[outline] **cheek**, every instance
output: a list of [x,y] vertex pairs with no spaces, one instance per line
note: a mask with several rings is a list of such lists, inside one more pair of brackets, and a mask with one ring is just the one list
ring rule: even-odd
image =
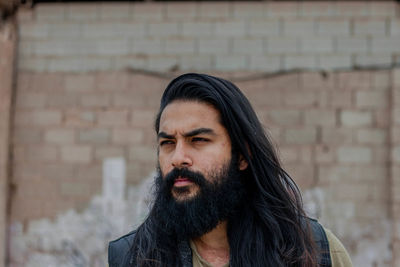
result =
[[199,167],[201,172],[205,175],[207,176],[210,174],[215,172],[215,170],[218,170],[226,161],[227,160],[220,155],[215,155],[215,157],[211,156],[208,157],[203,159],[201,162]]
[[220,163],[218,164],[220,164],[225,162],[231,158],[231,148],[230,143],[223,143],[215,149],[213,151],[207,159],[212,164]]
[[172,171],[168,169],[168,165],[165,160],[165,158],[159,155],[158,158],[158,165],[162,175],[165,176],[168,172]]

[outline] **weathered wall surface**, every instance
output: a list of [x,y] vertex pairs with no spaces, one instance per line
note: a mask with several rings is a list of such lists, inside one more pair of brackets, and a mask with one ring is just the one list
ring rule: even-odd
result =
[[[54,254],[54,250],[46,250],[40,242],[35,239],[38,231],[54,236],[60,229],[63,216],[76,218],[76,230],[68,228],[72,235],[77,231],[89,233],[94,229],[85,229],[81,221],[89,213],[88,219],[101,222],[106,232],[96,231],[106,237],[110,237],[110,227],[104,227],[108,223],[113,226],[113,219],[99,218],[88,205],[95,195],[101,195],[102,183],[102,160],[107,157],[121,157],[127,160],[127,188],[137,185],[154,170],[156,154],[153,139],[152,122],[162,90],[167,80],[145,75],[123,72],[110,73],[101,72],[82,74],[66,74],[20,73],[18,83],[14,137],[14,174],[13,181],[18,186],[12,202],[13,238],[26,240],[24,233],[31,237],[31,250],[17,250],[18,246],[13,246],[12,263],[27,264],[21,260],[35,261],[35,250]],[[295,73],[237,83],[250,99],[262,121],[278,145],[282,159],[288,171],[304,191],[307,206],[311,212],[338,235],[350,251],[356,266],[390,266],[391,259],[390,182],[389,156],[391,152],[390,121],[392,88],[391,71],[346,71],[323,74],[316,72]],[[124,225],[131,225],[135,222],[131,211],[126,214],[119,212],[120,220],[127,222],[132,218],[132,222]],[[87,246],[72,237],[67,239],[83,251]],[[71,213],[61,214],[70,209],[78,209],[82,214]],[[55,218],[53,222],[46,220],[41,224],[36,221],[42,218]],[[90,253],[85,251],[85,262],[90,262]],[[224,77],[234,77],[239,74],[224,73]],[[396,148],[392,157],[398,157]],[[128,206],[136,203],[125,202]],[[100,252],[105,253],[105,245]]]
[[392,232],[393,230],[393,252],[394,250],[393,266],[400,266],[400,197],[400,70],[398,69],[393,72],[392,79],[393,85],[391,101],[392,105],[391,122],[391,181],[392,192],[391,190],[392,197],[391,202],[392,207],[391,212],[393,219]]
[[[106,242],[131,229],[143,217],[147,184],[155,167],[155,146],[152,125],[160,96],[169,79],[160,75],[121,70],[128,67],[153,71],[186,70],[202,71],[234,79],[254,105],[259,116],[277,144],[285,167],[302,189],[308,211],[317,217],[341,239],[351,254],[355,266],[397,266],[399,261],[399,160],[399,71],[390,69],[354,71],[353,66],[388,65],[399,63],[400,35],[398,4],[384,1],[328,2],[307,2],[220,3],[54,4],[39,4],[32,10],[19,10],[18,17],[20,32],[16,108],[12,138],[13,150],[12,181],[16,189],[12,195],[9,252],[11,266],[106,266]],[[107,198],[102,168],[103,159],[120,157],[126,161],[126,193],[118,203]],[[294,68],[314,69],[309,72],[291,72],[268,77],[250,76],[262,72],[272,72]],[[238,77],[248,77],[247,81],[239,81]],[[323,74],[316,69],[327,69]]]
[[175,3],[115,4],[65,4],[39,5],[32,11],[20,12],[21,35],[19,65],[20,70],[39,71],[67,71],[114,70],[129,67],[162,70],[174,69],[191,70],[253,70],[272,71],[299,68],[323,68],[327,69],[380,64],[389,65],[399,61],[400,49],[400,21],[397,15],[399,6],[395,1],[372,1],[280,2],[266,1],[257,3],[231,2],[212,3],[208,2]]
[[0,266],[4,266],[5,261],[6,243],[5,241],[7,238],[6,232],[8,219],[7,208],[9,179],[9,140],[11,112],[12,101],[14,70],[14,57],[16,46],[16,33],[15,22],[9,21],[2,21],[0,18]]
[[166,81],[147,76],[122,72],[116,73],[102,73],[83,74],[49,74],[19,73],[18,82],[14,135],[14,181],[20,185],[13,200],[12,218],[21,221],[56,215],[58,211],[75,207],[84,208],[93,195],[100,192],[102,187],[102,160],[107,157],[122,157],[127,159],[127,183],[136,184],[154,170],[156,157],[154,144],[153,121],[162,91],[165,87]]

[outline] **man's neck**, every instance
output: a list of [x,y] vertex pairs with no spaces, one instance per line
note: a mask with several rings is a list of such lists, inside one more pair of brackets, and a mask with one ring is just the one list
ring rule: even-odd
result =
[[192,240],[193,241],[200,256],[215,267],[219,267],[224,265],[229,262],[229,244],[227,234],[227,222],[225,221],[220,223],[211,231],[199,237]]

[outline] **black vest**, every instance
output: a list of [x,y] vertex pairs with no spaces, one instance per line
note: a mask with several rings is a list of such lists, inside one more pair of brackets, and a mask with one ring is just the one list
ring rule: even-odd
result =
[[[108,257],[109,267],[130,267],[133,259],[130,252],[135,233],[135,231],[123,236],[116,240],[110,242],[108,249]],[[330,267],[332,266],[330,254],[329,249],[329,243],[325,232],[322,226],[315,219],[310,219],[309,222],[317,248],[319,252],[318,263],[320,267]],[[192,251],[188,243],[189,242],[183,242],[178,245],[180,254],[180,261],[182,267],[192,267]]]

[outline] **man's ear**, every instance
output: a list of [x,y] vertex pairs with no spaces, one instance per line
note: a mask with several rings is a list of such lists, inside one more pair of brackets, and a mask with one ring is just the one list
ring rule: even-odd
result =
[[244,158],[242,154],[240,154],[239,159],[239,170],[243,171],[243,170],[247,169],[248,165],[248,163],[245,158]]

